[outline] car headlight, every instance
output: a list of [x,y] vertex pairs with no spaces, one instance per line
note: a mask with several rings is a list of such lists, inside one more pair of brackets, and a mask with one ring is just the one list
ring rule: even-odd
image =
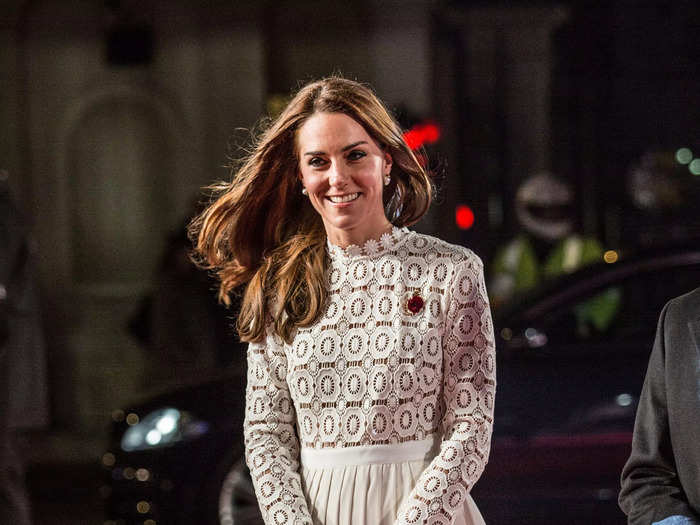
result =
[[209,426],[206,422],[197,420],[189,413],[175,408],[167,407],[150,412],[138,422],[129,427],[123,435],[121,441],[121,448],[126,452],[166,447],[177,443],[190,440],[200,436],[208,431]]

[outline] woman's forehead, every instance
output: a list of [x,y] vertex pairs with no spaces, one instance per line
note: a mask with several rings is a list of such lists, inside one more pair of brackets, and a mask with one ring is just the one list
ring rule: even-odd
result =
[[297,141],[299,148],[305,151],[338,147],[342,148],[353,143],[363,141],[376,145],[376,143],[359,122],[350,116],[343,113],[318,112],[309,117],[299,129],[297,133]]

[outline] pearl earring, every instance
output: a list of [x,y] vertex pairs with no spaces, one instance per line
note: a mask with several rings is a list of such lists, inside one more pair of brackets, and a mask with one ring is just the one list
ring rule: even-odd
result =
[[306,196],[308,195],[308,192],[306,188],[304,187],[303,186],[301,193]]
[[390,184],[391,179],[390,175],[386,175],[384,178],[384,185],[387,186]]

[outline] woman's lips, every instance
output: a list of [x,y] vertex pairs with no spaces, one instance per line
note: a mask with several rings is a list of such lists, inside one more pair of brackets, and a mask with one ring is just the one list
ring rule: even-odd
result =
[[339,204],[351,202],[355,200],[360,196],[360,192],[342,195],[327,196],[326,198],[335,204]]

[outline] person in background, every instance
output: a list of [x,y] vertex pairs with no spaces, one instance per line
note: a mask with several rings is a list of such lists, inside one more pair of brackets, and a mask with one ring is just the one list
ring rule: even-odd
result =
[[8,172],[0,169],[0,524],[26,525],[31,523],[30,506],[24,483],[24,468],[16,444],[15,433],[17,429],[38,428],[48,424],[48,412],[45,345],[40,317],[38,294],[32,273],[31,252],[27,229],[10,193]]
[[[568,184],[547,172],[541,172],[527,178],[518,188],[515,200],[515,212],[523,231],[499,250],[491,266],[489,288],[492,304],[497,308],[507,303],[515,296],[532,290],[546,281],[575,271],[585,266],[603,262],[603,247],[596,238],[575,233],[573,202],[573,193]],[[576,310],[578,336],[586,338],[598,333],[604,333],[610,326],[618,311],[621,300],[621,291],[617,288],[611,288],[579,305]]]
[[431,180],[401,135],[402,131],[369,87],[334,76],[304,86],[260,138],[230,184],[221,184],[217,198],[193,225],[202,264],[217,271],[221,281],[220,296],[225,302],[234,286],[247,282],[237,326],[243,340],[248,341],[248,380],[244,431],[247,461],[263,518],[267,524],[387,524],[439,523],[467,525],[484,523],[469,493],[483,471],[489,455],[496,381],[493,328],[481,261],[472,251],[407,229],[424,215],[431,201]]
[[620,506],[627,516],[629,525],[700,525],[700,441],[698,437],[698,425],[700,421],[700,287],[691,292],[668,302],[662,310],[637,411],[631,453],[621,475]]
[[519,187],[516,193],[514,206],[519,225],[522,229],[521,233],[498,250],[491,268],[490,295],[495,304],[505,303],[515,295],[534,288],[544,280],[573,271],[585,265],[600,261],[603,253],[602,245],[595,239],[574,233],[573,192],[567,183],[547,172],[541,172],[527,178]]

